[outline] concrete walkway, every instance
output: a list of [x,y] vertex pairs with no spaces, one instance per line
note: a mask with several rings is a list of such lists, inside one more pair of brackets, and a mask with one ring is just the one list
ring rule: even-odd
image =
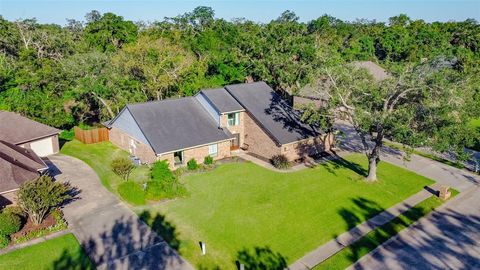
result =
[[[383,212],[364,222],[335,238],[306,255],[288,267],[291,270],[308,270],[321,263],[346,247],[352,244],[371,231],[389,222],[399,215],[405,212],[413,207],[417,204],[433,195],[433,194],[424,189],[416,194],[397,204],[389,208]],[[430,187],[434,190],[440,186],[435,184]]]
[[64,214],[70,229],[79,241],[91,259],[98,269],[194,269],[191,265],[178,255],[176,251],[169,247],[167,243],[139,219],[137,215],[102,186],[96,173],[85,163],[75,158],[63,155],[56,155],[49,157],[56,179],[60,181],[69,181],[73,186],[78,188],[76,199],[64,206]]

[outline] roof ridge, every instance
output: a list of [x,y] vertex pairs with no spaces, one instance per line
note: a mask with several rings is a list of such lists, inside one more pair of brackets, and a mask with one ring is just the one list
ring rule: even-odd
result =
[[256,81],[254,82],[248,82],[233,84],[229,84],[224,86],[224,88],[229,87],[227,86],[232,86],[245,85],[258,84],[262,83],[266,84],[266,82],[264,81]]
[[[0,158],[13,165],[24,168],[26,170],[33,172],[37,172],[37,169],[34,168],[7,154],[3,152],[0,152]],[[43,165],[32,159],[23,153],[19,152],[18,150],[11,147],[5,144],[3,145],[5,145],[17,153],[18,153],[22,155],[26,158],[40,165]],[[2,143],[4,142],[2,141],[1,141]]]
[[166,99],[158,100],[153,100],[141,102],[133,103],[126,103],[125,106],[133,106],[146,104],[159,103],[171,101],[173,101],[185,99],[194,98],[194,96],[184,96],[182,97],[171,97]]

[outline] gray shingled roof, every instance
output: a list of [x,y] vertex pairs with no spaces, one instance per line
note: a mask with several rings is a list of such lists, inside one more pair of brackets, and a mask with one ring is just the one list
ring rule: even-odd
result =
[[232,135],[218,127],[216,123],[198,101],[193,97],[185,97],[187,98],[174,99],[136,104],[126,105],[155,152],[159,154],[170,152],[200,145],[207,144],[230,139]]
[[10,143],[0,140],[0,170],[1,174],[0,181],[0,193],[1,193],[17,189],[22,184],[27,181],[35,179],[40,175],[40,171],[47,169],[47,165],[31,150],[25,149]]
[[18,144],[53,135],[58,134],[60,130],[40,123],[29,119],[18,114],[12,112],[4,111],[0,111],[0,122],[1,126],[0,131],[0,139],[14,144]]
[[230,85],[225,87],[227,90],[271,136],[277,143],[281,145],[316,136],[320,134],[319,130],[304,123],[299,119],[301,115],[299,111],[295,110],[290,106],[271,88],[265,82],[258,82],[254,83]]
[[202,90],[199,94],[203,94],[220,113],[226,113],[231,112],[242,111],[245,109],[223,88],[218,88],[216,89],[212,89]]
[[352,63],[354,67],[359,68],[363,68],[367,70],[372,76],[375,81],[378,82],[382,81],[390,77],[390,76],[386,71],[386,70],[377,64],[371,61],[356,61]]

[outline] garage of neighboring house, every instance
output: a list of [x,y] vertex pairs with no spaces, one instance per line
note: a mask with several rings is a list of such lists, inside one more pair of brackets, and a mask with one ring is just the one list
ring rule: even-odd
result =
[[58,136],[60,130],[32,120],[15,113],[6,111],[0,111],[0,140],[2,140],[19,146],[27,149],[31,149],[35,154],[41,157],[45,157],[59,152],[59,145]]
[[5,206],[14,203],[16,195],[16,192],[23,183],[37,178],[48,171],[48,167],[42,159],[31,150],[0,140],[0,209]]

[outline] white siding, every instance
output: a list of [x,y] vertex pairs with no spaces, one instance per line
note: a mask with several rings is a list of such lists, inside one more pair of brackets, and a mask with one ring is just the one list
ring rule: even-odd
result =
[[52,137],[48,137],[48,138],[30,142],[30,149],[38,155],[38,156],[43,157],[54,154]]
[[217,111],[210,103],[202,93],[200,93],[195,96],[195,97],[200,104],[206,109],[210,116],[214,119],[218,126],[220,126],[220,115]]
[[132,137],[143,143],[147,145],[150,145],[142,132],[128,109],[129,108],[125,108],[115,120],[112,125],[112,126],[117,128],[121,130]]

